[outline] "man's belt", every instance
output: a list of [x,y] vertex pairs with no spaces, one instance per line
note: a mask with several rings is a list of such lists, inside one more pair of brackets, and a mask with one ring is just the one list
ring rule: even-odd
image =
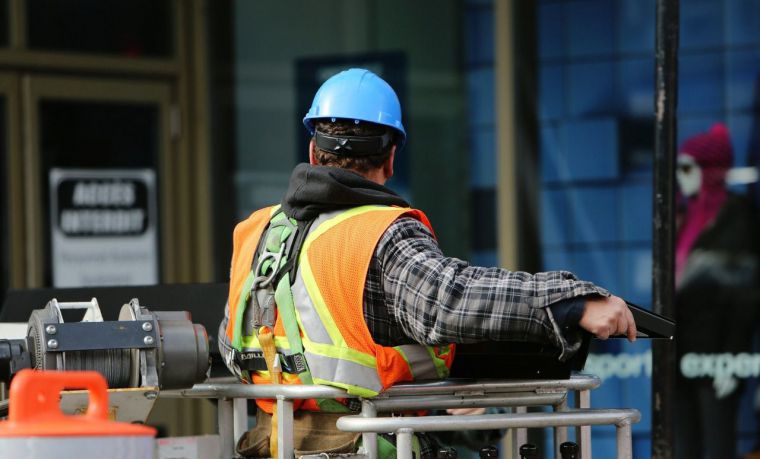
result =
[[[255,351],[241,352],[235,351],[235,361],[241,369],[251,371],[267,371],[267,367],[264,355],[262,351]],[[288,355],[277,353],[283,371],[292,374],[298,374],[307,370],[306,359],[302,353]]]

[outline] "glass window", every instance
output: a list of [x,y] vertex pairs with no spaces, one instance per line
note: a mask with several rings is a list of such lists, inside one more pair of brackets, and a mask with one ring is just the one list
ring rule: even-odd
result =
[[[43,99],[39,106],[41,165],[41,184],[49,183],[49,171],[53,168],[82,169],[151,169],[156,171],[158,167],[159,143],[159,109],[156,105],[113,102],[72,101],[49,99]],[[51,252],[47,249],[45,277],[47,286],[52,284]],[[44,208],[49,210],[50,198],[46,193],[44,199]],[[49,214],[45,212],[44,218],[49,220]]]
[[174,53],[174,2],[167,0],[81,0],[74,2],[51,0],[28,0],[27,5],[27,37],[28,47],[33,50],[77,52],[89,54],[108,54],[132,58],[149,57],[171,57]]

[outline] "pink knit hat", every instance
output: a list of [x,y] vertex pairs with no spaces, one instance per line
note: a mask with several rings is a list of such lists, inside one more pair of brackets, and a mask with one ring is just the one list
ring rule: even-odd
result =
[[694,158],[698,165],[702,168],[709,168],[713,167],[726,169],[730,168],[733,162],[733,153],[728,130],[726,126],[722,123],[716,123],[707,132],[698,134],[684,141],[678,153],[686,154]]

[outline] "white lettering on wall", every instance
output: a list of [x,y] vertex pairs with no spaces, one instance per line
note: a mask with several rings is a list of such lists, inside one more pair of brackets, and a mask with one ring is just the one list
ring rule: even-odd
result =
[[80,181],[76,183],[73,194],[72,201],[75,206],[81,207],[108,206],[129,207],[135,204],[135,187],[134,183],[126,182],[109,182],[105,183]]
[[100,234],[128,234],[142,231],[145,213],[144,209],[117,210],[108,210],[104,209],[92,210],[78,210],[66,209],[61,212],[60,224],[61,230],[68,234],[74,234],[89,233],[97,235]]
[[741,353],[737,354],[725,353],[718,354],[696,353],[687,353],[681,358],[680,365],[680,370],[683,376],[687,378],[697,378],[706,377],[718,379],[732,378],[747,378],[760,376],[760,354]]
[[583,371],[599,376],[602,380],[614,377],[624,379],[644,376],[651,377],[652,373],[652,358],[651,349],[641,353],[623,353],[613,354],[609,353],[601,354],[589,354]]

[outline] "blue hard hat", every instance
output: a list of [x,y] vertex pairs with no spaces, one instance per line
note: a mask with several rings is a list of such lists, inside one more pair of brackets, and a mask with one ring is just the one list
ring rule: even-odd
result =
[[322,119],[345,119],[370,122],[390,127],[398,133],[398,145],[400,150],[406,139],[406,133],[402,123],[401,109],[399,100],[393,88],[385,81],[377,75],[370,71],[365,69],[352,68],[341,72],[333,76],[323,83],[315,95],[311,107],[302,121],[310,134],[314,135],[314,127],[313,120]]

